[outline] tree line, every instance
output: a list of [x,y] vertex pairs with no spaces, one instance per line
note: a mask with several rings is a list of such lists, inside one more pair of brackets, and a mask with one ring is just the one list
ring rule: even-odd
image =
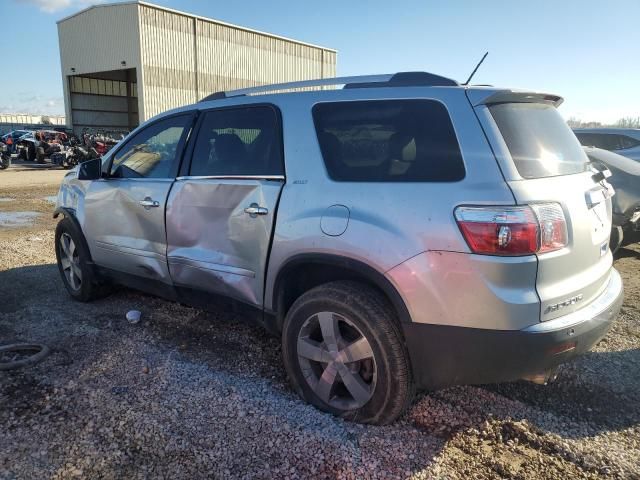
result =
[[599,128],[603,127],[624,128],[640,128],[640,116],[636,117],[623,117],[618,120],[612,124],[608,124],[599,122],[587,121],[583,121],[575,117],[571,117],[567,120],[567,124],[572,128]]

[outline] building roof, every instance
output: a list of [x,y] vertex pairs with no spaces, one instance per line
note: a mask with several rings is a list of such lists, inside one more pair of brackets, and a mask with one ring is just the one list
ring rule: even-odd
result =
[[210,18],[196,15],[189,13],[161,6],[144,1],[137,1],[129,1],[113,3],[104,3],[91,6],[59,20],[55,23],[59,24],[91,10],[101,8],[135,4],[144,6],[204,21],[224,26],[235,29],[253,33],[293,43],[332,52],[337,52],[337,50],[313,44],[300,41],[286,37],[273,34],[236,25]]

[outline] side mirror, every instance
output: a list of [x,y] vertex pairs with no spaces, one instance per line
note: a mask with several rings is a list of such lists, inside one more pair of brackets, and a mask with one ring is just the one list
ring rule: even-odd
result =
[[102,158],[95,158],[81,163],[79,166],[78,175],[78,180],[99,180],[102,176]]

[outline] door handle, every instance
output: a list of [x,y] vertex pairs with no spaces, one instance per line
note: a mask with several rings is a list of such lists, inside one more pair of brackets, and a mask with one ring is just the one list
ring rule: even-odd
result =
[[248,214],[253,218],[254,218],[258,215],[267,215],[268,213],[268,209],[264,207],[259,206],[257,203],[252,203],[250,206],[245,208],[244,212]]
[[139,204],[148,210],[149,208],[154,207],[159,207],[160,203],[157,201],[153,200],[149,197],[145,197],[145,199],[140,201],[139,200]]

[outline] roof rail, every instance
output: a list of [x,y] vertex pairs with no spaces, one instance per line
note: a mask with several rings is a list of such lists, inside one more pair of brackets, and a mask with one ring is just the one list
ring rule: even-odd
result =
[[459,86],[458,82],[448,78],[426,72],[401,72],[394,74],[386,74],[362,76],[339,77],[291,82],[253,87],[224,92],[215,92],[199,101],[202,102],[225,98],[247,95],[261,94],[293,89],[340,85],[344,85],[344,89],[365,88],[396,87],[421,86]]

